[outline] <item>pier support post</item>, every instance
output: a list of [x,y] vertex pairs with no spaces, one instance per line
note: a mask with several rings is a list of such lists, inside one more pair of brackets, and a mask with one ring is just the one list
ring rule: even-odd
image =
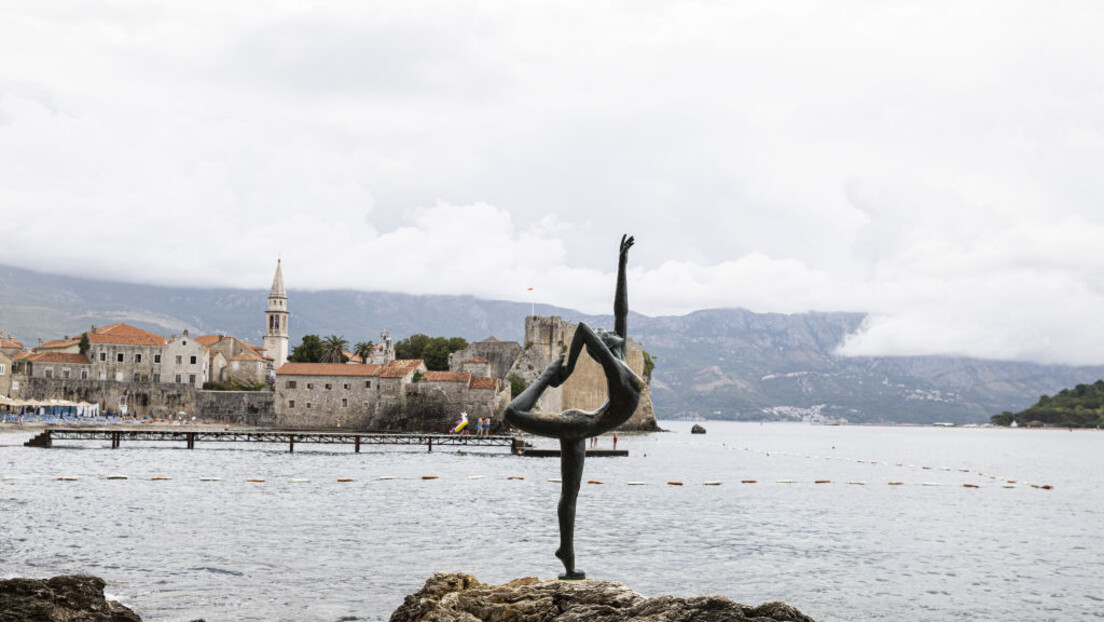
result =
[[195,433],[189,432],[186,437],[187,441],[187,449],[194,449],[195,445]]
[[289,453],[294,453],[295,439],[294,435],[290,435],[289,449]]
[[120,445],[120,433],[117,431],[112,431],[112,446],[111,444],[112,449],[117,449]]
[[361,440],[359,435],[355,436],[355,453],[360,453]]
[[433,441],[432,437],[428,437],[428,452],[432,452],[433,442]]

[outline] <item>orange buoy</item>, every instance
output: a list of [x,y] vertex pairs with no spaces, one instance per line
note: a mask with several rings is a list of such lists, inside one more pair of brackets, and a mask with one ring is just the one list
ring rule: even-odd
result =
[[153,481],[166,481],[171,480],[171,477],[165,476],[155,476],[150,479]]
[[904,484],[903,482],[897,481],[892,481],[888,483],[888,485],[893,486],[899,486]]
[[746,484],[758,483],[757,482],[757,480],[753,479],[745,479],[741,480],[741,483]]
[[967,483],[962,485],[964,486],[962,487],[969,488],[979,488],[979,486],[975,484],[971,484]]
[[818,484],[822,484],[831,483],[830,480],[824,479],[820,479],[822,480],[815,480],[815,483]]
[[246,480],[247,482],[258,483],[265,483],[266,481],[265,479],[261,478],[250,478]]
[[591,479],[593,480],[588,480],[587,484],[596,484],[600,485],[605,483],[604,482],[600,480],[595,480]]
[[508,475],[507,480],[524,480],[524,476],[509,476]]
[[677,486],[681,486],[683,485],[683,481],[668,481],[667,483],[668,485]]
[[424,480],[434,480],[439,478],[439,476],[433,475],[423,475],[422,478]]
[[337,478],[338,483],[339,482],[352,482],[356,480],[353,478]]
[[1049,490],[1053,489],[1052,485],[1046,484],[1039,487],[1042,489]]

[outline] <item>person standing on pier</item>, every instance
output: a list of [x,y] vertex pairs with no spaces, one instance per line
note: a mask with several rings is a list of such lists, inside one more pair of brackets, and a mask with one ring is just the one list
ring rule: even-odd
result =
[[[513,426],[530,433],[559,439],[561,451],[561,493],[558,509],[560,545],[555,554],[563,562],[566,572],[558,577],[562,580],[582,580],[586,573],[575,568],[574,531],[577,498],[581,483],[587,439],[596,437],[621,425],[636,412],[645,383],[625,363],[628,305],[626,275],[628,252],[635,238],[625,235],[620,242],[618,272],[614,304],[615,326],[613,332],[593,328],[581,321],[572,340],[567,357],[561,355],[550,364],[535,381],[510,403],[505,412],[506,420]],[[607,381],[608,400],[594,412],[572,409],[556,414],[532,412],[546,387],[558,387],[570,376],[584,347],[589,355],[601,365]]]

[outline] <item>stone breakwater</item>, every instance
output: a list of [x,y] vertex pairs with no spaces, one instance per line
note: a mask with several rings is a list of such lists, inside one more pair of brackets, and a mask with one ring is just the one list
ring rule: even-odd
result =
[[487,585],[465,573],[437,573],[427,581],[421,590],[408,596],[390,618],[390,622],[630,622],[812,622],[814,621],[786,603],[772,602],[753,607],[742,605],[721,596],[682,598],[671,596],[646,598],[617,582],[591,580],[576,582],[523,578],[501,585]]

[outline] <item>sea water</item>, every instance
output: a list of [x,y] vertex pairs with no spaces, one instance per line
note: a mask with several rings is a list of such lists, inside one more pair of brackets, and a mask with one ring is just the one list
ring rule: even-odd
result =
[[[629,458],[588,458],[584,478],[578,504],[577,563],[591,578],[620,581],[646,596],[721,594],[746,604],[783,599],[817,620],[1087,620],[1104,618],[1104,434],[1094,431],[920,428],[705,422],[706,435],[690,435],[688,422],[660,422],[672,432],[618,438]],[[0,574],[6,577],[88,573],[106,578],[109,593],[151,620],[382,620],[436,571],[463,571],[492,584],[528,575],[553,579],[563,568],[552,554],[557,546],[558,459],[511,457],[504,448],[363,448],[298,445],[294,454],[271,445],[201,444],[195,449],[139,442],[112,451],[106,442],[73,442],[47,450],[21,447],[32,432],[0,433],[0,533]]]

